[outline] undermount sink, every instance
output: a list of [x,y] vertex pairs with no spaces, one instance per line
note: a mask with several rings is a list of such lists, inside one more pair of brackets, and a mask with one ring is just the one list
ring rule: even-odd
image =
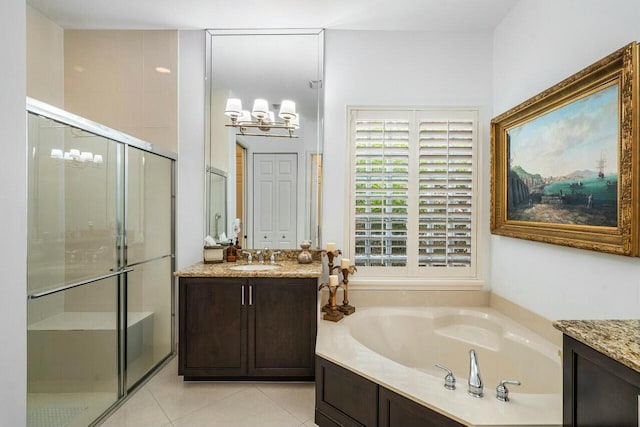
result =
[[231,270],[242,271],[259,271],[272,270],[280,268],[281,267],[277,265],[263,264],[254,265],[256,264],[250,264],[246,265],[240,265],[229,267]]

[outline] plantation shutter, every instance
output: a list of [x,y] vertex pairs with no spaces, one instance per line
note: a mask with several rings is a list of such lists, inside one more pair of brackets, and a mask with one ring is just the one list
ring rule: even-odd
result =
[[407,265],[407,242],[409,163],[409,121],[405,119],[381,119],[377,120],[355,120],[355,265],[360,266],[397,267]]
[[419,128],[419,267],[470,267],[472,260],[472,241],[473,161],[474,122],[470,119],[439,120],[420,120]]
[[381,109],[353,108],[350,113],[350,136],[352,169],[349,219],[350,241],[349,253],[359,268],[355,280],[366,276],[380,282],[392,279],[415,283],[432,279],[476,279],[476,199],[478,192],[476,179],[477,125],[477,109]]

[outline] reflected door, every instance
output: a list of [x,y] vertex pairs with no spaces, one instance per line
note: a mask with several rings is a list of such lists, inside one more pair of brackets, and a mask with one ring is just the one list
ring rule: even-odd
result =
[[256,248],[268,247],[274,249],[283,249],[295,247],[297,224],[297,154],[285,153],[283,154],[254,154],[254,183],[253,187],[254,229],[253,241]]

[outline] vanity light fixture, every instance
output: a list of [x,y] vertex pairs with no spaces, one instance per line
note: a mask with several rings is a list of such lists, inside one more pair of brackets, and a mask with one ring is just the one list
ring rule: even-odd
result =
[[101,154],[94,154],[90,152],[82,152],[77,149],[70,149],[69,151],[65,152],[61,149],[52,148],[49,156],[53,159],[70,161],[69,165],[74,166],[92,166],[96,167],[105,162]]
[[[281,137],[298,138],[293,132],[299,128],[299,118],[296,112],[296,106],[294,101],[284,99],[280,105],[280,109],[278,116],[282,121],[280,122],[276,121],[274,112],[269,110],[269,104],[267,100],[263,99],[256,99],[251,112],[242,109],[242,101],[237,98],[228,98],[226,103],[225,114],[230,117],[231,123],[226,125],[228,127],[233,127],[239,130],[239,134],[246,136]],[[248,132],[247,129],[259,129],[262,133],[253,132]]]

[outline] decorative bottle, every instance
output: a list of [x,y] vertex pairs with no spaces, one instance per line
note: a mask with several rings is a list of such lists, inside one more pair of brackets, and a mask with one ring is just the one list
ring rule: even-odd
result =
[[312,255],[309,250],[309,249],[311,245],[311,241],[307,240],[305,240],[301,242],[300,246],[302,250],[301,251],[298,256],[298,262],[301,264],[307,264],[312,262]]

